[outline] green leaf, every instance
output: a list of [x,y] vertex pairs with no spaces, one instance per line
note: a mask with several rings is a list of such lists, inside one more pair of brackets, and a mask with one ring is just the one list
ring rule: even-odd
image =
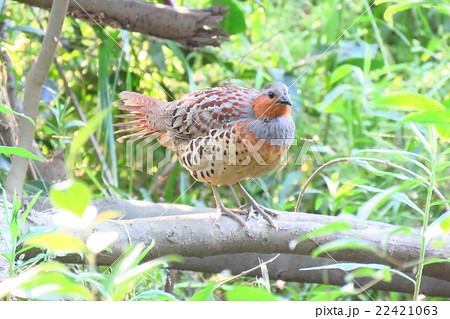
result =
[[393,176],[399,179],[404,180],[409,180],[410,178],[401,174],[398,174],[385,171],[381,171],[377,169],[367,162],[362,160],[350,159],[349,161],[354,163],[364,168],[378,176],[388,175]]
[[353,66],[348,64],[343,64],[334,70],[333,74],[331,76],[330,80],[330,84],[333,84],[349,75],[353,70]]
[[445,233],[450,233],[450,215],[448,216],[439,223],[441,224],[439,224],[441,228],[444,232]]
[[126,282],[134,279],[139,276],[143,275],[149,271],[156,268],[160,267],[167,266],[169,262],[181,262],[182,258],[178,256],[173,255],[170,255],[158,258],[157,258],[138,265],[130,269],[123,273],[120,273],[114,280],[114,285],[120,285]]
[[194,294],[189,300],[190,301],[211,301],[212,299],[212,295],[214,291],[216,286],[216,282],[210,282],[206,287],[199,291]]
[[346,84],[342,84],[332,89],[323,99],[321,108],[324,109],[331,103],[336,100],[339,96],[343,94],[343,92],[344,92],[353,88],[351,85]]
[[225,15],[226,19],[220,25],[226,30],[229,35],[234,35],[240,33],[246,32],[246,24],[245,17],[243,11],[235,0],[223,0],[222,7],[229,7],[229,13]]
[[7,29],[6,31],[8,32],[13,31],[21,31],[25,33],[35,34],[35,35],[39,36],[43,36],[45,35],[45,31],[41,29],[27,25],[18,25],[20,26],[15,26]]
[[423,266],[435,263],[437,263],[450,262],[450,259],[447,259],[438,258],[434,259],[428,260],[423,263]]
[[0,112],[2,112],[8,114],[14,114],[21,117],[28,119],[34,126],[35,124],[35,123],[32,118],[29,117],[21,113],[15,112],[17,111],[12,110],[4,105],[0,103]]
[[157,290],[147,290],[131,298],[130,301],[136,301],[140,300],[151,301],[177,301],[178,299],[174,296],[173,295],[163,291]]
[[374,101],[374,105],[380,106],[391,107],[399,110],[412,111],[442,111],[446,108],[440,103],[434,99],[424,95],[412,93],[398,93],[380,98]]
[[393,25],[393,15],[398,12],[406,10],[414,6],[414,4],[396,4],[390,6],[386,9],[384,14],[384,18],[389,24]]
[[97,254],[108,247],[109,245],[117,239],[118,235],[118,233],[114,231],[99,231],[90,235],[86,241],[86,245],[88,249],[92,251],[93,253]]
[[264,288],[259,287],[245,286],[236,286],[229,290],[225,293],[227,301],[279,301],[273,295]]
[[73,279],[60,272],[44,272],[42,271],[33,277],[33,279],[19,286],[17,289],[13,290],[13,294],[22,298],[27,298],[41,300],[59,300],[63,299],[78,300],[93,300],[94,298],[91,292],[83,285],[77,282]]
[[368,242],[363,241],[359,239],[353,238],[343,238],[345,239],[340,239],[330,242],[323,244],[314,250],[311,254],[312,257],[316,257],[323,253],[337,250],[352,249],[364,250],[374,252],[377,250],[373,245]]
[[380,264],[374,264],[354,263],[337,263],[333,264],[304,268],[298,269],[301,271],[315,270],[334,269],[338,269],[347,272],[362,268],[367,268],[372,269],[383,270],[387,269],[392,272],[397,274],[414,283],[416,282],[407,275],[401,272],[386,265]]
[[437,201],[430,204],[430,206],[436,206],[444,204],[450,204],[450,200],[445,200],[440,201]]
[[26,220],[29,213],[36,202],[42,191],[40,191],[36,194],[35,194],[30,202],[26,207],[26,208],[21,217],[20,221],[18,225],[19,228],[23,228],[22,227]]
[[404,117],[401,121],[402,122],[428,123],[444,125],[448,126],[450,123],[450,111],[426,111],[424,112],[418,112],[410,114]]
[[448,161],[446,162],[444,162],[436,166],[435,170],[438,171],[444,169],[448,169],[446,168],[450,166],[450,162]]
[[373,187],[362,185],[354,184],[355,186],[371,191],[379,193],[368,200],[368,201],[359,207],[357,214],[358,218],[366,220],[372,211],[386,203],[391,197],[394,200],[399,201],[407,205],[423,215],[423,211],[415,204],[404,194],[399,191],[409,189],[420,182],[417,180],[410,180],[396,186],[392,186],[385,190],[378,189]]
[[45,249],[48,249],[57,254],[77,253],[85,251],[86,249],[85,245],[81,239],[77,238],[72,235],[64,233],[53,232],[53,233],[40,234],[29,238],[25,241],[25,244]]
[[444,125],[439,124],[435,124],[435,126],[436,130],[441,137],[448,139],[450,139],[450,126],[448,124]]
[[341,221],[337,221],[339,222],[334,222],[326,225],[320,228],[314,230],[300,237],[297,242],[301,242],[312,238],[315,237],[327,235],[329,234],[340,233],[347,231],[351,231],[351,227],[347,222]]
[[166,42],[167,46],[171,49],[174,55],[180,60],[185,71],[188,77],[189,83],[189,87],[190,91],[195,91],[196,89],[196,85],[194,79],[194,73],[188,61],[188,60],[183,52],[180,48],[178,43],[171,41],[167,40]]
[[54,206],[58,208],[70,211],[76,215],[81,217],[88,206],[91,200],[91,192],[88,186],[84,183],[79,181],[74,181],[71,180],[56,184],[55,184],[50,191],[50,198]]
[[0,153],[2,153],[8,155],[15,155],[28,158],[30,159],[37,160],[43,162],[43,160],[30,152],[22,148],[17,147],[1,146],[0,147]]
[[108,108],[97,114],[93,118],[89,120],[87,124],[78,131],[72,142],[71,147],[67,161],[69,169],[74,166],[75,156],[83,149],[83,145],[87,142],[90,137],[90,134],[94,132],[100,124],[103,119],[111,110],[111,108]]

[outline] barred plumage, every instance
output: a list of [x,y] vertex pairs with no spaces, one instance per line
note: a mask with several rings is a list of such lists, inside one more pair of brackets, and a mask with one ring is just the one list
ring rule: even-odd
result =
[[[117,118],[133,120],[114,124],[118,126],[133,126],[126,129],[120,129],[115,133],[128,133],[117,140],[121,142],[128,138],[135,139],[144,138],[154,133],[162,143],[176,152],[180,163],[187,168],[195,179],[215,186],[222,184],[233,185],[244,179],[255,178],[266,174],[275,168],[289,148],[294,137],[295,126],[290,115],[291,102],[288,93],[288,88],[282,83],[275,82],[267,85],[261,90],[243,87],[232,86],[211,88],[189,93],[171,102],[164,102],[135,92],[123,92],[118,96],[125,101],[119,109],[131,112],[133,114],[118,115]],[[245,191],[244,197],[250,202],[249,208],[259,212],[274,226],[275,224],[267,213],[272,214],[270,210],[258,205]],[[214,189],[217,203],[221,212],[230,216],[245,224],[243,220],[222,205],[216,189]]]

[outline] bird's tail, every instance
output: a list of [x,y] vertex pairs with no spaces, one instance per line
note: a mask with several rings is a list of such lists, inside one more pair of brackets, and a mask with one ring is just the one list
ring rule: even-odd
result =
[[130,114],[124,114],[116,115],[117,118],[126,119],[133,119],[130,121],[117,123],[113,126],[123,127],[124,126],[133,126],[130,128],[117,130],[115,133],[129,133],[117,139],[118,142],[122,142],[128,138],[133,140],[137,139],[144,138],[155,133],[165,133],[165,125],[162,117],[167,103],[145,95],[133,92],[124,91],[119,94],[119,97],[124,101],[124,105],[119,106],[120,110],[130,111]]

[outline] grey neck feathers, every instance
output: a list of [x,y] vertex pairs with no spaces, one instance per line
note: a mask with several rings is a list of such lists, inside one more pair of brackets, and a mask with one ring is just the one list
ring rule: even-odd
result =
[[250,130],[256,135],[256,138],[268,140],[271,145],[276,146],[290,146],[295,136],[295,126],[294,122],[290,116],[288,117],[278,117],[271,119],[257,119],[254,123],[249,125]]

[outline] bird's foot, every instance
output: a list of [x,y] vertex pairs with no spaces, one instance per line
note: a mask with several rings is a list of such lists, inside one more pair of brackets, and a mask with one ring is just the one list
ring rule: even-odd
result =
[[240,206],[240,210],[244,210],[244,209],[248,211],[248,215],[247,220],[249,220],[249,218],[254,217],[258,214],[268,221],[271,226],[277,229],[278,229],[278,227],[271,217],[276,217],[280,215],[279,213],[272,209],[263,206],[256,203],[247,203],[247,204],[241,207]]
[[248,225],[242,218],[238,216],[238,214],[242,215],[243,214],[247,214],[247,211],[238,209],[229,209],[225,207],[222,206],[217,208],[220,214],[216,219],[215,222],[218,222],[220,218],[224,215],[230,217],[240,223],[242,226],[247,227]]

